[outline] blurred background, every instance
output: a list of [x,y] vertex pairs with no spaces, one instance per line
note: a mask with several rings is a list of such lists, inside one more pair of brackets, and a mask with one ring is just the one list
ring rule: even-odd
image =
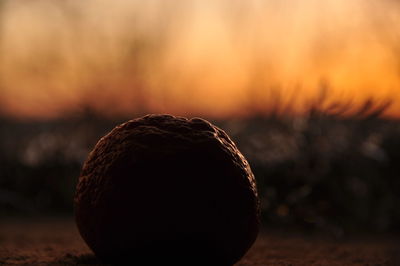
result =
[[395,0],[245,0],[149,0],[145,1],[67,0],[0,0],[0,217],[71,216],[73,211],[72,198],[82,164],[98,139],[121,122],[149,113],[167,113],[191,117],[198,116],[208,119],[222,128],[229,134],[249,161],[257,180],[262,206],[262,219],[265,226],[271,228],[291,228],[308,232],[324,232],[340,237],[346,234],[365,232],[385,233],[400,232],[400,2]]

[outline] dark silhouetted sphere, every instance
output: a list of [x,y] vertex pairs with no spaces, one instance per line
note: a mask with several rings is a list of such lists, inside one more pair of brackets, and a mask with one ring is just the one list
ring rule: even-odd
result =
[[240,260],[255,241],[258,233],[259,221],[259,205],[254,177],[248,163],[225,132],[205,120],[198,118],[189,119],[167,115],[147,115],[147,116],[129,121],[117,127],[99,141],[84,164],[78,183],[75,198],[75,211],[77,226],[84,240],[99,258],[106,262],[147,264],[154,265],[231,265]]

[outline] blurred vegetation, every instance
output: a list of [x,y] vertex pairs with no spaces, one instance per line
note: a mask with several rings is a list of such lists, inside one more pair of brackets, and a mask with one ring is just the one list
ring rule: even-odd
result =
[[[348,232],[391,232],[400,231],[400,121],[379,118],[380,114],[390,103],[375,104],[368,100],[352,117],[341,117],[340,112],[328,114],[323,99],[310,108],[309,114],[301,117],[285,116],[278,112],[265,116],[260,115],[249,118],[213,121],[229,134],[249,161],[257,179],[262,208],[262,218],[265,226],[278,226],[312,231],[317,230],[327,232],[339,237]],[[0,125],[0,216],[8,215],[71,214],[73,192],[81,166],[87,155],[99,138],[125,119],[115,120],[103,118],[87,110],[83,115],[50,121],[19,121],[2,117]]]

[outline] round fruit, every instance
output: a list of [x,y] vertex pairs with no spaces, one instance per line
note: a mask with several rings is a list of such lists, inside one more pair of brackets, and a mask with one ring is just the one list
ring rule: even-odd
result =
[[179,264],[192,265],[232,265],[244,255],[254,242],[258,234],[259,220],[259,205],[254,177],[248,163],[225,132],[205,120],[198,118],[189,119],[167,115],[147,115],[147,116],[129,121],[117,127],[99,141],[85,163],[78,181],[75,198],[75,212],[77,225],[82,237],[98,257],[105,262],[136,262],[140,265],[151,264],[175,265]]

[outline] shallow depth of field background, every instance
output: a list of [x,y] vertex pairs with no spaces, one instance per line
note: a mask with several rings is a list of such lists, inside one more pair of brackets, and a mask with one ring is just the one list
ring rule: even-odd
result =
[[99,138],[121,122],[148,113],[166,113],[207,118],[225,130],[232,138],[249,161],[257,180],[262,207],[262,217],[264,226],[323,232],[339,237],[356,232],[400,232],[400,74],[400,2],[393,0],[303,0],[179,0],[117,1],[95,0],[82,1],[20,0],[0,0],[0,217],[72,216],[72,197],[82,163]]

